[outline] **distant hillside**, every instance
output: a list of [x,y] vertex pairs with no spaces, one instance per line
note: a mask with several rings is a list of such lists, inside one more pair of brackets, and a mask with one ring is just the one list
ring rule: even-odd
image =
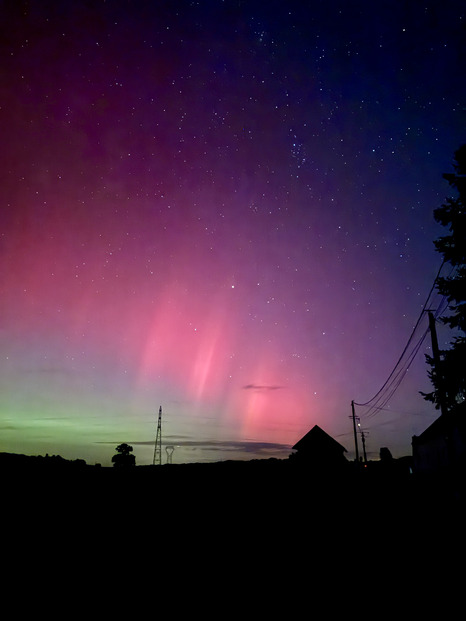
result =
[[335,527],[335,520],[344,521],[346,530],[350,524],[359,529],[362,517],[369,514],[371,520],[391,528],[397,522],[402,529],[428,517],[453,518],[459,505],[449,487],[438,482],[421,480],[409,473],[409,468],[384,468],[376,461],[367,468],[361,468],[351,461],[341,470],[329,472],[324,468],[307,468],[288,459],[270,459],[246,461],[227,461],[210,463],[176,464],[122,468],[90,466],[83,460],[66,460],[59,456],[28,456],[0,452],[0,478],[4,511],[15,513],[21,519],[59,520],[80,529],[115,522],[128,533],[129,524],[134,532],[153,521],[171,530],[179,523],[181,530],[195,527],[205,530],[210,522],[217,527],[239,529],[253,522],[258,529],[267,524],[304,537],[311,524],[325,533]]

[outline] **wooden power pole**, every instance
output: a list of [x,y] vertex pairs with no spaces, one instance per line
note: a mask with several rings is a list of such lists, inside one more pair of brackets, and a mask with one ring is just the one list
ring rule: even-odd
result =
[[359,463],[359,459],[358,442],[357,437],[356,420],[354,404],[354,399],[351,403],[352,409],[353,428],[354,432],[355,450],[355,456],[356,454],[355,460],[358,464]]
[[444,379],[441,367],[439,349],[434,314],[430,311],[428,312],[429,320],[429,325],[431,337],[434,365],[435,372],[437,379],[437,389],[441,414],[445,417],[447,413],[445,389],[444,384]]

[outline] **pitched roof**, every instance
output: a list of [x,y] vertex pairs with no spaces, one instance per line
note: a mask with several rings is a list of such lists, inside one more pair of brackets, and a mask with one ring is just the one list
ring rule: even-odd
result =
[[466,401],[464,401],[455,407],[450,413],[445,416],[441,415],[428,426],[421,434],[413,436],[412,440],[414,444],[421,444],[429,441],[441,435],[444,435],[449,427],[451,425],[466,434]]
[[319,450],[317,451],[334,452],[340,452],[342,453],[347,452],[345,448],[325,432],[319,426],[315,425],[308,433],[295,444],[292,448],[296,450],[305,452]]

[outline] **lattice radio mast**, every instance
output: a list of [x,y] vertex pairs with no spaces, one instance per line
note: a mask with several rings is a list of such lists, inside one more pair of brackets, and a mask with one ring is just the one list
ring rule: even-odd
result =
[[159,409],[158,422],[156,436],[154,451],[153,465],[162,465],[162,408],[160,405]]

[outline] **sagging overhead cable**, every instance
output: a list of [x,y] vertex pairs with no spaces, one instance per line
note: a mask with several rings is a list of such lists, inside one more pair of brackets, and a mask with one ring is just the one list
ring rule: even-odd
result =
[[[384,391],[396,382],[395,387],[383,404],[384,406],[394,393],[401,383],[407,372],[412,361],[419,350],[428,332],[428,328],[424,333],[410,354],[408,360],[408,365],[403,367],[399,370],[401,364],[421,322],[426,313],[429,302],[445,262],[443,261],[438,271],[420,314],[408,340],[401,354],[389,376],[377,393],[369,400],[363,403],[354,402],[355,405],[362,407],[373,405],[369,411],[376,409],[380,409],[374,402],[385,397]],[[444,302],[444,297],[437,310],[437,315],[441,312],[440,309]]]

